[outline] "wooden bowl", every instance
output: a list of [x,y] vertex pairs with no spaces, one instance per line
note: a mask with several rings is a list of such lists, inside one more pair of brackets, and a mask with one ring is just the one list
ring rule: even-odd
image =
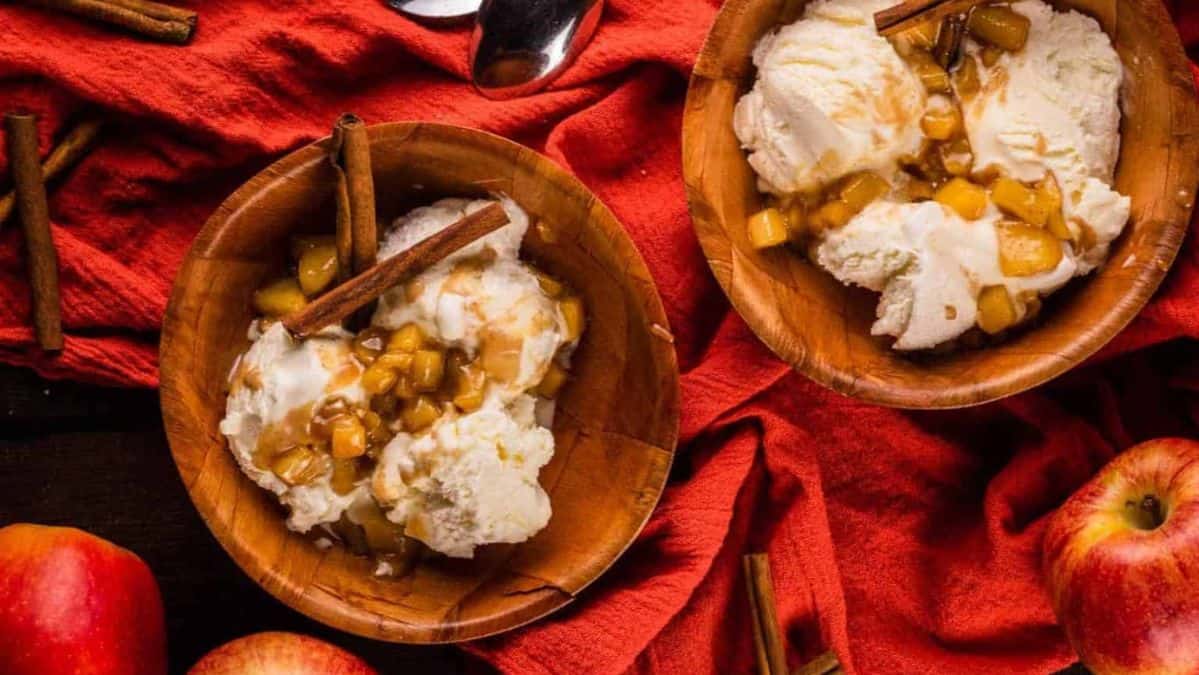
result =
[[527,237],[525,255],[581,292],[588,310],[588,327],[573,362],[572,379],[560,397],[554,427],[556,454],[539,475],[553,505],[553,516],[545,530],[523,544],[483,547],[473,560],[428,559],[403,578],[375,578],[372,563],[337,546],[322,552],[307,537],[288,531],[277,499],[242,475],[217,428],[224,413],[228,373],[236,355],[246,349],[252,290],[283,267],[288,236],[298,231],[332,231],[334,175],[322,140],[284,157],[237,190],[205,224],[184,261],[166,315],[161,344],[161,402],[170,447],[184,483],[208,527],[245,572],[285,603],[319,621],[356,634],[395,642],[430,643],[473,639],[517,627],[563,606],[611,565],[633,541],[659,499],[673,458],[678,426],[678,372],[663,307],[644,262],[614,216],[581,183],[530,149],[479,131],[434,124],[395,123],[370,127],[380,226],[410,208],[446,196],[484,196],[491,190],[509,194],[535,218],[556,225],[557,243],[546,244],[534,236]]
[[1131,221],[1102,269],[1050,297],[1038,323],[993,346],[941,355],[905,355],[890,349],[888,341],[869,335],[878,295],[840,285],[833,277],[790,250],[753,251],[743,227],[747,217],[764,206],[751,169],[732,129],[734,103],[753,84],[752,47],[772,27],[797,19],[805,2],[789,0],[726,0],[693,70],[683,124],[684,175],[694,226],[713,273],[739,313],[774,352],[810,378],[841,393],[878,404],[909,408],[952,408],[979,404],[1032,388],[1072,368],[1112,339],[1143,307],[1163,279],[1179,249],[1187,228],[1199,174],[1199,122],[1191,73],[1178,36],[1160,0],[1096,0],[1058,4],[1100,10],[1125,67],[1123,144],[1115,188],[1132,198]]

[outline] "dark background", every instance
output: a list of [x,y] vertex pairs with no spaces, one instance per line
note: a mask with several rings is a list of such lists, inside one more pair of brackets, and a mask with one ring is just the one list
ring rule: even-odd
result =
[[385,674],[464,673],[468,658],[454,647],[393,645],[361,638],[327,628],[288,608],[261,589],[232,562],[206,528],[190,501],[171,458],[163,430],[156,391],[109,389],[65,382],[45,382],[27,370],[0,367],[0,527],[16,521],[78,527],[134,551],[150,565],[160,585],[166,612],[171,673],[183,673],[206,652],[234,638],[265,630],[284,630],[309,634],[332,642],[360,656]]

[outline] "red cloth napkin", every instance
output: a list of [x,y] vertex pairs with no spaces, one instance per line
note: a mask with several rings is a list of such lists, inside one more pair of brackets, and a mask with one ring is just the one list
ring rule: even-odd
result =
[[[202,221],[236,186],[287,151],[326,134],[337,114],[352,109],[369,121],[426,119],[484,128],[532,145],[575,173],[611,207],[638,245],[654,274],[674,329],[683,379],[682,439],[673,480],[643,536],[615,567],[567,609],[528,628],[467,647],[506,673],[733,673],[751,670],[751,640],[738,556],[751,549],[769,550],[792,666],[832,646],[850,673],[1046,673],[1072,660],[1040,585],[1039,546],[1047,513],[1117,451],[1138,440],[1165,434],[1194,434],[1199,413],[1199,371],[1193,339],[1199,332],[1199,251],[1191,239],[1161,292],[1130,328],[1095,360],[1045,388],[993,405],[957,412],[908,413],[865,405],[813,385],[773,357],[730,309],[708,270],[691,229],[680,174],[679,127],[688,71],[718,8],[715,0],[609,0],[601,29],[579,63],[547,94],[505,103],[485,101],[465,84],[467,31],[423,29],[371,0],[282,3],[265,0],[208,0],[194,44],[184,48],[152,44],[37,9],[0,5],[0,102],[40,114],[43,150],[71,115],[93,106],[118,119],[98,148],[50,194],[54,234],[60,253],[67,351],[54,359],[33,350],[17,227],[0,231],[0,361],[31,366],[48,377],[154,387],[157,331],[175,270]],[[1187,0],[1171,0],[1186,40],[1199,42],[1199,8]]]

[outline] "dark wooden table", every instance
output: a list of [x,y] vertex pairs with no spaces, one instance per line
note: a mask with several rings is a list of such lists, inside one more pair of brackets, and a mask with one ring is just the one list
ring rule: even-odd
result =
[[329,629],[288,608],[263,591],[232,562],[206,528],[188,498],[170,456],[161,421],[156,391],[108,389],[71,383],[46,382],[25,370],[0,367],[0,527],[15,521],[79,527],[134,551],[148,563],[158,579],[166,609],[171,673],[182,673],[207,651],[233,638],[264,630],[296,631],[325,639],[358,654],[385,674],[462,673],[467,669],[467,657],[452,647],[411,647],[371,641]]

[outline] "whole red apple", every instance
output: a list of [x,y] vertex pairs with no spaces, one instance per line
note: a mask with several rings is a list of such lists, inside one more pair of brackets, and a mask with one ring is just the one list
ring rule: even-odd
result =
[[1140,444],[1119,455],[1067,501],[1051,519],[1044,542],[1044,567],[1052,604],[1070,642],[1084,664],[1097,675],[1175,675],[1199,673],[1199,443],[1182,439],[1161,439]]
[[131,552],[78,529],[17,524],[0,528],[0,673],[7,675],[164,675],[167,669],[165,628],[161,599],[155,579],[143,561]]
[[188,675],[378,675],[376,671],[359,658],[333,645],[311,637],[285,632],[263,632],[236,639],[208,653],[188,671]]

